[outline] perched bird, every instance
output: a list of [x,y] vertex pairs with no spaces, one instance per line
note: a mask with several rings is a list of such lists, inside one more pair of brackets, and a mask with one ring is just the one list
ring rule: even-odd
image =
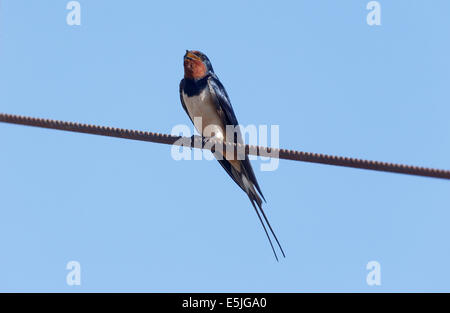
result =
[[[199,133],[203,135],[205,128],[209,126],[214,138],[224,141],[226,138],[226,125],[238,126],[238,122],[234,112],[228,95],[224,87],[214,72],[213,68],[210,61],[207,56],[199,51],[191,50],[193,51],[186,50],[184,57],[184,79],[181,80],[179,89],[181,102],[183,107]],[[224,152],[220,158],[215,154],[218,161],[228,174],[235,182],[248,196],[257,214],[268,239],[276,259],[278,262],[278,257],[264,222],[261,216],[261,214],[276,241],[283,256],[285,257],[284,252],[263,210],[261,198],[265,200],[247,155],[241,160]],[[242,136],[239,132],[234,138],[235,142],[243,143]],[[195,125],[194,121],[197,117],[201,118],[201,125]]]

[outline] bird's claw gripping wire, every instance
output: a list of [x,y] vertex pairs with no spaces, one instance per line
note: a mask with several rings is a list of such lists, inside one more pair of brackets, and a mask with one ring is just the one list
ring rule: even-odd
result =
[[191,143],[191,147],[193,147],[203,149],[207,148],[209,150],[213,153],[215,152],[215,146],[216,145],[212,144],[212,138],[208,137],[199,136],[195,135],[192,135],[190,139]]

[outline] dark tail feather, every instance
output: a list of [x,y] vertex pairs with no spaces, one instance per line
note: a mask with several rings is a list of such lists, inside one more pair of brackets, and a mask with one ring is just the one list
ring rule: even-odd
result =
[[264,210],[263,210],[260,202],[257,202],[259,208],[270,230],[278,245],[278,246],[282,253],[283,257],[286,257],[284,252],[278,239],[269,222],[265,214]]
[[[272,243],[272,241],[268,233],[264,223],[258,210],[254,203],[255,199],[254,201],[249,195],[249,198],[257,214],[263,228],[265,232],[270,244],[275,257],[278,263],[278,260],[279,262],[276,252]],[[284,256],[284,251],[283,254]],[[259,208],[259,205],[258,206]]]
[[263,200],[265,201],[263,202],[267,202],[257,182],[256,181],[255,179],[256,184],[255,185],[255,186]]

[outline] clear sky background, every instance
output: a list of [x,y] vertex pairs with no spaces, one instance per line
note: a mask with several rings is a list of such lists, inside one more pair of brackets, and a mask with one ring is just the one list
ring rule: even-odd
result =
[[[285,292],[308,291],[450,291],[450,185],[448,181],[281,160],[276,172],[260,172],[261,159],[252,162],[267,201],[266,211],[288,257],[277,263],[248,199],[215,161],[173,161],[169,146],[4,124],[0,124],[0,291],[183,291],[216,292],[238,291]],[[0,112],[168,133],[175,124],[191,124],[179,102],[178,85],[183,74],[182,58],[186,48],[205,51],[229,94],[240,124],[279,124],[281,146],[285,148],[450,169],[450,18],[450,1],[381,0],[381,26],[367,26],[366,0],[338,1],[131,1],[81,0],[81,26],[66,25],[66,0],[2,0],[0,6]],[[81,286],[66,285],[66,264],[73,260],[81,263]],[[366,264],[373,260],[381,264],[381,286],[368,286]]]

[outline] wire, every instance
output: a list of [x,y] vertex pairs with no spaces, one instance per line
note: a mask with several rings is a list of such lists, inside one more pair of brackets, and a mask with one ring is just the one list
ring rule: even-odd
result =
[[[289,160],[308,162],[378,171],[389,172],[420,176],[446,179],[450,179],[450,170],[446,170],[429,168],[407,165],[375,161],[353,158],[298,151],[293,150],[269,148],[259,146],[245,145],[245,152],[249,154]],[[197,148],[202,146],[202,138],[196,135],[192,141],[191,138],[158,133],[109,127],[84,124],[80,123],[38,118],[0,113],[0,122],[52,129],[113,137],[172,145],[182,145]],[[238,151],[244,147],[240,144],[230,143],[223,143],[225,149],[234,149]]]

